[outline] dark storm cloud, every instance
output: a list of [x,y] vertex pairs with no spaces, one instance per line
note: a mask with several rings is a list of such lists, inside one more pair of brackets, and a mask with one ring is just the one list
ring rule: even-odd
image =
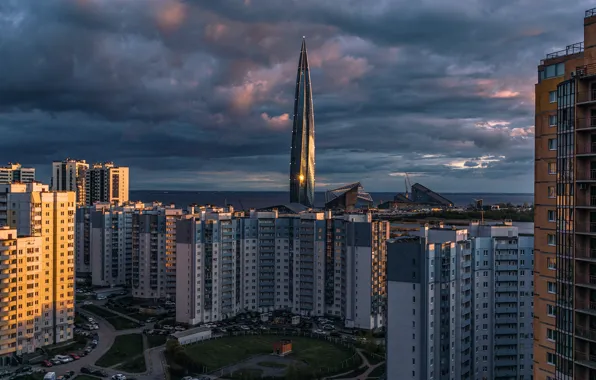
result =
[[[284,189],[287,181],[294,81],[300,38],[306,34],[314,92],[317,133],[317,184],[323,187],[361,180],[369,190],[402,190],[404,172],[412,173],[414,179],[442,191],[532,191],[533,125],[533,87],[536,65],[545,53],[581,39],[583,10],[590,4],[547,1],[371,1],[364,3],[351,0],[304,1],[244,0],[149,0],[145,1],[103,0],[11,0],[0,3],[0,161],[16,161],[37,166],[40,175],[49,175],[50,160],[74,157],[90,161],[109,160],[131,167],[132,188]],[[511,180],[520,188],[511,189]]]

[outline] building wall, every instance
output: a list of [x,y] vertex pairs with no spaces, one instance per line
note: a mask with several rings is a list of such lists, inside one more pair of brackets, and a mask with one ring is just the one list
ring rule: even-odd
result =
[[89,165],[83,160],[81,161],[68,159],[63,161],[56,161],[52,163],[52,175],[50,189],[54,191],[75,191],[77,194],[77,205],[82,206],[86,204],[86,172],[89,168]]
[[[0,185],[0,192],[4,193],[0,200],[0,205],[4,205],[7,210],[7,217],[0,222],[17,230],[18,235],[32,236],[41,240],[40,253],[36,252],[35,242],[23,240],[23,244],[34,246],[23,250],[26,254],[21,257],[18,251],[17,264],[25,269],[17,273],[26,273],[28,277],[23,276],[17,277],[17,281],[28,282],[18,294],[24,293],[23,299],[35,298],[22,304],[23,308],[18,310],[17,319],[24,318],[30,313],[38,318],[17,323],[18,327],[25,338],[46,344],[54,344],[72,339],[74,318],[74,232],[74,224],[76,197],[74,192],[49,192],[47,186],[36,183],[24,184]],[[18,349],[28,350],[36,344],[32,341],[28,341],[25,348]],[[36,294],[27,290],[36,289],[36,285],[39,289]]]
[[[187,216],[175,226],[186,232],[177,239],[178,259],[197,264],[195,273],[179,266],[176,278],[178,282],[176,298],[183,304],[177,306],[177,320],[192,324],[223,319],[244,311],[264,312],[283,309],[304,315],[331,315],[346,318],[348,324],[367,329],[382,326],[385,309],[385,286],[373,282],[373,267],[376,272],[384,268],[384,240],[388,235],[388,222],[371,222],[368,215],[332,218],[331,214],[317,213],[281,217],[275,212],[251,212],[248,217],[237,217],[224,209],[214,209]],[[188,236],[189,223],[195,223],[195,238]],[[190,292],[187,288],[189,283],[195,286]],[[373,265],[373,256],[379,261]],[[373,299],[377,309],[372,310]],[[179,309],[187,307],[191,310]]]
[[31,183],[35,181],[35,168],[25,168],[18,164],[10,164],[10,162],[8,166],[0,167],[0,184],[19,183]]
[[85,184],[86,188],[85,192],[87,205],[92,205],[98,202],[105,202],[120,205],[129,201],[129,167],[118,167],[111,163],[104,163],[102,164],[95,164],[86,171],[86,175]]

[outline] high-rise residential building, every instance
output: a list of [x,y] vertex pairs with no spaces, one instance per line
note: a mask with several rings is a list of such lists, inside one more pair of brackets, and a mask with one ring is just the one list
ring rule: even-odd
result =
[[[2,269],[0,276],[3,280],[0,284],[0,292],[2,296],[2,310],[0,314],[0,365],[8,365],[12,364],[13,355],[20,355],[33,352],[40,347],[53,343],[50,339],[54,334],[53,322],[51,317],[41,314],[41,310],[51,310],[54,306],[52,302],[45,301],[45,296],[51,296],[51,291],[46,292],[42,282],[45,277],[43,272],[42,237],[18,236],[16,229],[6,226],[0,228],[0,265]],[[45,322],[49,322],[49,327],[44,326]],[[27,290],[18,291],[18,288]]]
[[316,212],[290,216],[281,216],[275,211],[253,211],[246,217],[235,216],[232,210],[210,209],[177,221],[177,272],[176,313],[178,321],[193,324],[224,319],[242,311],[265,312],[282,309],[309,316],[333,315],[344,319],[347,326],[365,329],[380,327],[384,324],[386,288],[385,275],[385,242],[389,237],[389,223],[384,221],[372,221],[370,214],[349,214],[334,216],[329,212]]
[[[14,298],[18,295],[16,319],[17,329],[23,333],[24,345],[15,347],[23,352],[30,352],[40,345],[48,345],[63,342],[73,338],[74,311],[74,225],[76,202],[75,192],[50,192],[48,186],[36,183],[0,185],[0,226],[7,226],[11,228],[4,231],[0,240],[11,241],[10,245],[17,245],[15,256],[18,272],[4,273],[9,276],[15,276],[12,282],[3,280],[2,284],[10,283]],[[31,237],[20,241],[21,236]],[[1,254],[0,260],[4,260],[5,254]],[[1,320],[6,321],[3,315]],[[5,345],[3,340],[0,345]]]
[[79,160],[67,159],[62,161],[54,161],[52,164],[52,175],[50,189],[54,191],[75,191],[77,195],[77,205],[81,206],[86,204],[86,173],[89,167],[85,160]]
[[90,276],[93,286],[131,286],[133,297],[144,299],[174,299],[176,290],[176,239],[175,221],[182,216],[182,210],[166,207],[158,203],[153,204],[133,203],[117,206],[106,203],[97,203],[91,206],[77,208],[76,247],[77,274]]
[[15,163],[16,164],[10,163],[6,166],[0,166],[0,184],[19,183],[30,183],[35,181],[35,168],[24,168],[21,164]]
[[496,226],[489,226],[473,223],[466,229],[424,227],[408,235],[389,240],[387,247],[387,358],[387,379],[476,379],[532,379],[532,277],[533,237],[520,235],[517,228],[508,223]]
[[308,207],[314,207],[315,182],[315,131],[311,81],[305,39],[303,39],[299,59],[297,73],[294,109],[291,152],[290,163],[290,203],[298,203]]
[[86,171],[86,205],[92,205],[97,202],[105,202],[115,204],[123,204],[129,200],[129,167],[119,167],[110,162],[94,164]]
[[596,379],[596,258],[596,144],[596,8],[585,11],[583,41],[568,46],[563,50],[548,54],[538,65],[538,82],[535,87],[535,206],[535,228],[536,246],[535,255],[534,340],[534,379]]

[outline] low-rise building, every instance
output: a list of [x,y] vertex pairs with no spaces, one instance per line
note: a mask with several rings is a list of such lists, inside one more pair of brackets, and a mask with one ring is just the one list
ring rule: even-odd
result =
[[212,338],[212,332],[211,328],[203,327],[197,327],[177,332],[172,334],[171,337],[177,341],[181,345],[186,345],[198,342]]

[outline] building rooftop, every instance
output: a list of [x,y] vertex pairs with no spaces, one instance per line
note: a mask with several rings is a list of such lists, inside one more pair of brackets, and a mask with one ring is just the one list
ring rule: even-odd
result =
[[540,61],[542,65],[548,60],[575,54],[580,53],[584,51],[584,42],[579,42],[573,44],[567,45],[565,49],[546,54],[546,58]]
[[193,328],[171,334],[171,336],[175,337],[176,338],[181,338],[202,332],[211,331],[211,328],[205,327],[195,327],[197,328]]

